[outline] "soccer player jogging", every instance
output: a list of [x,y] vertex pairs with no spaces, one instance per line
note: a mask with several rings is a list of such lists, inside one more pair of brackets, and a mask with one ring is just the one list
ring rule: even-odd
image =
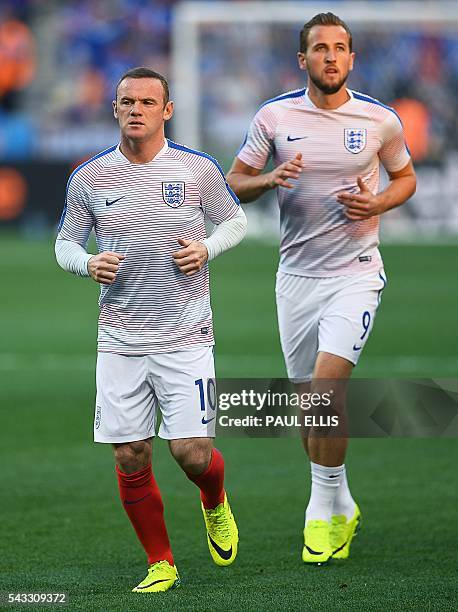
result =
[[[237,554],[238,532],[224,489],[224,460],[214,445],[216,410],[212,317],[210,305],[208,261],[238,243],[246,232],[246,219],[217,162],[209,156],[164,138],[164,123],[174,114],[166,79],[148,68],[134,68],[123,75],[118,83],[113,108],[121,130],[121,143],[100,153],[77,168],[69,179],[65,205],[56,242],[56,259],[63,268],[80,276],[89,276],[101,285],[98,334],[97,391],[94,430],[94,441],[113,444],[121,501],[148,557],[148,575],[133,592],[162,592],[180,584],[167,533],[160,492],[151,468],[152,440],[155,434],[157,407],[161,410],[160,436],[168,440],[170,451],[188,478],[199,487],[209,549],[214,562],[221,566],[232,564]],[[87,254],[86,245],[92,228],[97,236],[98,255]],[[217,226],[207,239],[205,221],[206,216]]]
[[[336,391],[331,407],[340,415],[342,426],[334,436],[329,428],[311,428],[302,440],[311,462],[311,495],[305,514],[303,561],[307,563],[324,563],[331,558],[346,558],[360,519],[360,511],[349,490],[344,463],[348,440],[345,425],[345,386],[368,338],[386,280],[378,245],[379,216],[406,201],[415,191],[416,179],[400,121],[394,110],[368,96],[348,89],[345,84],[353,65],[352,37],[348,25],[331,13],[317,15],[305,24],[300,34],[299,68],[308,74],[307,88],[289,92],[267,101],[258,111],[228,175],[228,182],[243,202],[252,201],[271,189],[277,189],[281,223],[280,261],[276,285],[277,308],[281,343],[289,376],[299,392],[329,390],[331,380]],[[388,173],[390,185],[378,194],[380,161]],[[261,173],[271,156],[275,167],[271,172]]]

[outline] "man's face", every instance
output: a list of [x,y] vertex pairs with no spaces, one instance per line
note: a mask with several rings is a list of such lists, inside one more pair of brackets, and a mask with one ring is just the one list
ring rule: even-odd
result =
[[162,134],[164,121],[170,119],[173,113],[173,102],[169,101],[164,107],[164,93],[161,81],[153,78],[126,78],[119,84],[116,101],[113,101],[114,116],[118,121],[122,135],[126,137],[140,142],[148,140],[155,136],[158,132]]
[[355,54],[350,52],[348,34],[342,26],[313,26],[309,33],[306,53],[298,53],[299,68],[307,71],[310,79],[316,87],[326,94],[333,94],[340,90],[345,83],[349,73],[353,68]]

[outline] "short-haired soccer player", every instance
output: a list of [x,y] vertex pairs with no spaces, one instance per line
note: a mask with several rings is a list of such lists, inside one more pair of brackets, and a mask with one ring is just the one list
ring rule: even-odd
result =
[[[216,416],[212,316],[210,305],[208,261],[238,243],[246,232],[246,218],[215,159],[164,138],[164,123],[172,117],[173,107],[165,77],[147,68],[134,68],[123,75],[118,83],[112,109],[120,127],[121,141],[78,167],[71,175],[56,244],[57,261],[64,269],[80,276],[89,276],[101,285],[98,334],[97,391],[94,430],[94,441],[113,444],[121,501],[148,557],[149,569],[146,577],[133,592],[163,592],[180,584],[169,542],[160,492],[152,471],[151,461],[158,406],[163,416],[158,435],[168,440],[171,453],[190,480],[199,486],[210,554],[217,565],[230,565],[237,555],[238,531],[224,490],[224,460],[213,444]],[[95,230],[99,254],[87,254],[86,247],[91,229]],[[205,217],[217,226],[211,235],[206,238]]]
[[[289,377],[301,393],[311,386],[316,390],[327,388],[322,379],[339,381],[339,389],[332,405],[345,423],[345,384],[358,360],[370,333],[386,280],[378,245],[379,216],[406,201],[415,191],[416,179],[399,118],[393,110],[375,99],[347,88],[346,83],[355,58],[350,30],[340,18],[330,13],[317,15],[304,26],[300,35],[299,68],[308,72],[307,88],[285,93],[264,103],[256,114],[228,175],[228,182],[243,202],[253,201],[270,189],[277,189],[281,223],[280,260],[276,286],[277,309],[281,342]],[[349,490],[344,463],[348,439],[345,427],[342,435],[332,435],[330,428],[312,428],[304,438],[304,445],[311,462],[311,495],[305,514],[303,561],[307,563],[324,563],[331,558],[346,558],[360,519],[360,511]],[[379,166],[381,162],[389,176],[389,185],[379,193]],[[275,167],[271,172],[261,173],[271,156]]]

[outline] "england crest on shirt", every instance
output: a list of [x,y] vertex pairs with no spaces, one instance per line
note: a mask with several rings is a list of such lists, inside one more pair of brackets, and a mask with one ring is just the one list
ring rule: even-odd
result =
[[365,149],[367,141],[367,129],[348,128],[344,128],[344,142],[346,149],[352,153],[356,154],[361,152]]
[[162,182],[162,196],[165,203],[172,208],[176,208],[182,205],[184,201],[185,197],[185,181],[179,181],[177,182]]

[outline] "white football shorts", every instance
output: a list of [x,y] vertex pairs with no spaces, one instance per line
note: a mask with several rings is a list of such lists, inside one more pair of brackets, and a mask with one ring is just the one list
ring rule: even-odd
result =
[[344,358],[356,365],[372,328],[376,312],[387,281],[384,269],[358,275],[320,278],[303,277],[282,272],[277,272],[276,291],[277,310],[281,344],[285,360],[288,376],[292,382],[303,382],[311,380],[314,367],[318,352],[327,352]]
[[137,356],[98,352],[96,374],[97,390],[94,426],[94,441],[105,443],[120,443],[142,440],[155,436],[158,408],[162,417],[158,435],[165,439],[176,439],[192,437],[215,437],[216,393],[213,347],[205,346],[186,350]]

